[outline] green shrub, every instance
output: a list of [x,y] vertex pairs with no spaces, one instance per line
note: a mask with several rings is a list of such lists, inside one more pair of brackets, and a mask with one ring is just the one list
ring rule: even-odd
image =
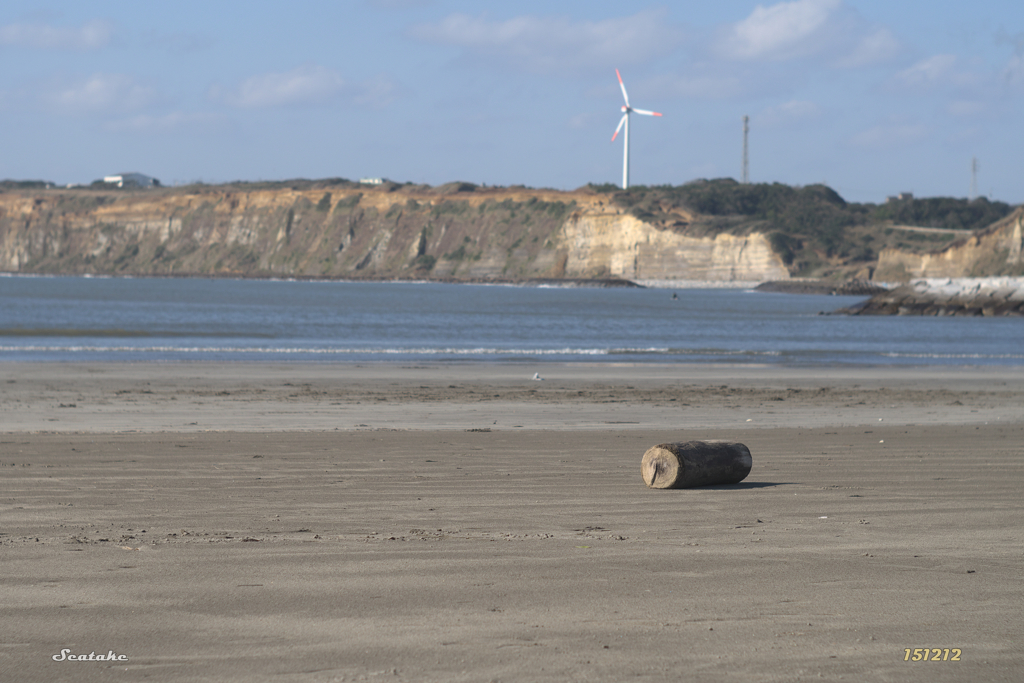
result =
[[419,256],[414,260],[413,265],[415,269],[420,270],[428,271],[433,269],[437,260],[435,256],[424,254]]

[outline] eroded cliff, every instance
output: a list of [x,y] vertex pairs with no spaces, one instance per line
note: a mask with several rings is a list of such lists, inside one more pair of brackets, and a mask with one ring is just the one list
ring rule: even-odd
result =
[[954,243],[943,249],[926,253],[917,253],[899,249],[886,249],[880,252],[878,265],[873,278],[877,281],[906,281],[912,278],[950,278],[1024,275],[1024,261],[1021,256],[1024,243],[1024,207],[1019,207],[1010,215],[988,227]]
[[572,215],[556,234],[555,240],[566,253],[564,275],[572,277],[602,277],[609,276],[635,280],[757,281],[786,279],[790,276],[780,257],[773,252],[766,236],[760,232],[739,236],[720,232],[717,236],[694,237],[665,229],[659,229],[632,216],[590,212]]
[[680,209],[667,221],[650,223],[637,219],[598,193],[479,187],[456,183],[436,188],[400,186],[370,187],[339,183],[267,189],[242,185],[125,192],[87,190],[58,190],[0,193],[0,270],[23,273],[276,276],[393,279],[519,280],[555,277],[611,277],[659,280],[760,280],[788,278],[786,269],[763,233],[690,236],[684,228],[694,217]]

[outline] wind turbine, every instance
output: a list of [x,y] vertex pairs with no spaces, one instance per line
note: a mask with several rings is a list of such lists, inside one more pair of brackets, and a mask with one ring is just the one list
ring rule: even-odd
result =
[[629,182],[629,119],[630,113],[662,117],[661,113],[651,111],[632,108],[629,103],[627,91],[617,68],[616,73],[624,98],[625,104],[620,108],[624,113],[613,135],[612,140],[614,142],[620,130],[625,126],[624,135],[624,147],[623,178],[622,185],[623,189],[627,189]]

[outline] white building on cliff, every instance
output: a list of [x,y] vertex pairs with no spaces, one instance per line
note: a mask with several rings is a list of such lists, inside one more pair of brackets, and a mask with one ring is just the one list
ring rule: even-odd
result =
[[159,187],[161,182],[157,179],[140,173],[133,172],[107,176],[102,179],[106,183],[115,185],[120,188],[138,188]]

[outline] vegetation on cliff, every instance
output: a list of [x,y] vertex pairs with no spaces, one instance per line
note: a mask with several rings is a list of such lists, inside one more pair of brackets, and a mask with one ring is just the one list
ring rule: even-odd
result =
[[984,228],[1007,216],[1012,210],[1011,206],[1003,202],[991,202],[983,196],[973,200],[939,197],[937,198],[920,198],[898,199],[875,207],[872,213],[872,218],[877,221],[889,220],[897,224],[972,231]]
[[[819,184],[797,187],[776,183],[742,184],[729,178],[695,181],[679,186],[634,186],[624,190],[612,185],[589,186],[593,191],[611,195],[613,201],[640,219],[691,234],[744,233],[757,230],[770,235],[772,246],[795,275],[827,275],[834,272],[848,274],[875,260],[883,248],[897,248],[913,251],[930,251],[949,245],[958,235],[952,230],[971,231],[986,227],[1009,214],[1013,208],[1004,202],[991,202],[983,197],[973,200],[950,198],[902,198],[881,204],[849,203],[829,187]],[[675,217],[682,210],[695,216],[691,222],[680,221]],[[908,230],[907,227],[939,228],[935,231]]]
[[5,179],[0,182],[0,192],[15,190],[34,190],[45,189],[53,187],[53,183],[41,180],[17,180]]

